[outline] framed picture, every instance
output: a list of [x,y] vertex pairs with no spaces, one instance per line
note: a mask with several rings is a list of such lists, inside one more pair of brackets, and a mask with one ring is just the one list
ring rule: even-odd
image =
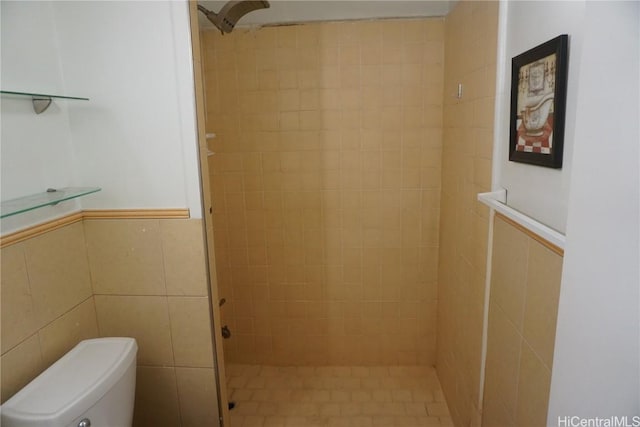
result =
[[568,35],[561,35],[513,58],[512,63],[509,160],[553,168],[562,168],[567,78],[567,63]]

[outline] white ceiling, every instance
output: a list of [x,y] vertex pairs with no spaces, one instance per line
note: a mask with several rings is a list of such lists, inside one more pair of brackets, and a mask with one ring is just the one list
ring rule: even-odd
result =
[[[236,27],[257,26],[267,24],[278,24],[315,21],[328,21],[360,19],[414,17],[445,16],[449,12],[456,0],[411,0],[407,1],[399,0],[345,0],[341,1],[333,0],[270,0],[271,8],[253,11],[241,18]],[[216,13],[228,2],[213,0],[199,0],[199,4]],[[199,22],[202,29],[215,29],[202,13],[199,13]]]

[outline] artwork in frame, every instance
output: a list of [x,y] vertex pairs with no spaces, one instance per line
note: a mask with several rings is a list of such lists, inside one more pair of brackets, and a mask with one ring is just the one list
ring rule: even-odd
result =
[[567,65],[568,35],[561,35],[553,39],[512,58],[509,160],[553,168],[562,168],[567,79]]

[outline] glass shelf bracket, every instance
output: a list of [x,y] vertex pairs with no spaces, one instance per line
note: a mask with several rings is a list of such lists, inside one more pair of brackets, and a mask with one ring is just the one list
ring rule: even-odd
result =
[[24,97],[30,97],[32,101],[34,110],[36,114],[40,114],[47,110],[51,104],[53,99],[83,100],[88,101],[89,98],[58,95],[45,94],[25,92],[8,91],[0,90],[0,94],[9,96]]

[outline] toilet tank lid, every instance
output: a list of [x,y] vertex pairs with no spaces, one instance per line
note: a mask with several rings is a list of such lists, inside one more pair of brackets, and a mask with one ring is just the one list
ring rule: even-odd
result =
[[123,376],[129,366],[135,363],[137,348],[136,339],[115,337],[84,340],[66,354],[1,406],[2,420],[8,419],[28,421],[47,421],[47,425],[65,425],[94,404]]

